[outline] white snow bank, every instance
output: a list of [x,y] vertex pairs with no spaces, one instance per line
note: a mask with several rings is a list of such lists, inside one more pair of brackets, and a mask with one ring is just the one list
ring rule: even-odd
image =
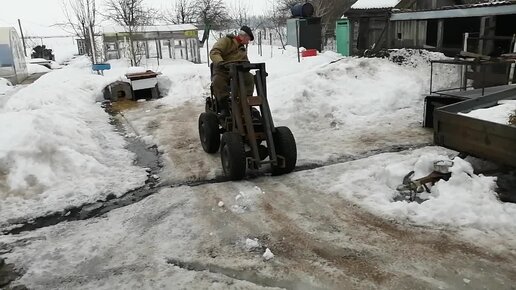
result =
[[516,100],[504,100],[498,102],[498,105],[488,108],[477,109],[472,111],[468,113],[459,113],[459,114],[479,119],[493,122],[501,124],[509,124],[510,116],[516,114]]
[[[424,94],[428,92],[430,75],[429,60],[444,58],[443,54],[414,50],[398,50],[391,54],[393,60],[349,57],[345,57],[333,52],[325,52],[313,57],[302,58],[300,63],[297,62],[297,50],[287,45],[286,50],[275,50],[272,58],[266,53],[262,57],[258,55],[256,46],[249,46],[249,57],[252,63],[265,62],[268,75],[267,79],[268,99],[276,126],[288,126],[293,132],[298,144],[298,152],[301,160],[326,160],[335,155],[350,154],[349,147],[343,149],[342,142],[352,135],[358,140],[366,129],[371,136],[385,134],[386,126],[392,134],[403,132],[408,135],[406,128],[419,128],[423,117]],[[204,108],[204,98],[210,94],[210,71],[206,64],[195,64],[182,60],[160,62],[160,67],[154,68],[163,73],[158,79],[159,87],[164,96],[159,102],[169,107],[181,106],[187,102],[198,106],[200,115]],[[458,79],[457,71],[449,68],[434,73],[434,85],[452,83]],[[134,120],[141,131],[145,131],[145,123]],[[413,143],[429,142],[419,139],[410,137]],[[361,150],[359,146],[351,146],[357,150]]]
[[174,107],[189,101],[198,104],[204,104],[205,97],[209,94],[210,80],[210,74],[209,69],[206,64],[193,64],[190,62],[182,60],[176,60],[165,66],[160,67],[159,71],[163,74],[158,77],[158,86],[164,98],[159,100],[160,103]]
[[147,71],[147,69],[142,67],[130,67],[128,68],[126,73],[129,74],[139,73],[143,73]]
[[354,9],[363,9],[382,8],[390,8],[395,6],[401,1],[399,0],[358,0],[353,4],[351,8]]
[[29,64],[31,63],[27,64],[28,72],[30,74],[42,73],[46,73],[50,71],[50,69],[42,65],[36,64]]
[[51,69],[61,69],[63,66],[58,63],[54,61],[51,61],[50,66],[51,64]]
[[80,60],[64,69],[46,74],[33,84],[22,89],[9,97],[0,109],[0,170],[0,225],[11,219],[32,217],[105,198],[110,193],[118,195],[142,184],[146,178],[146,170],[133,165],[134,155],[125,149],[125,142],[109,123],[108,115],[95,102],[104,86],[112,81],[107,78],[91,74],[87,60]]
[[8,90],[12,89],[12,85],[8,80],[4,78],[0,78],[0,94],[3,94],[7,92]]
[[[335,53],[325,53],[319,56],[310,58],[298,65],[291,65],[288,73],[286,60],[276,62],[268,68],[270,75],[268,79],[269,101],[273,110],[273,115],[297,131],[307,130],[316,131],[338,127],[355,127],[374,122],[391,120],[411,120],[417,122],[422,119],[424,93],[428,92],[430,71],[429,66],[429,60],[443,55],[406,54],[402,66],[386,59],[370,58],[343,58],[331,64],[331,59],[338,59]],[[453,71],[444,74],[443,78],[448,80],[456,78]]]
[[404,176],[410,171],[415,170],[415,179],[425,176],[433,170],[433,161],[449,159],[455,153],[439,147],[427,147],[410,152],[382,154],[340,165],[331,166],[315,170],[308,174],[302,174],[299,178],[306,180],[312,180],[313,185],[322,191],[340,195],[363,206],[371,212],[381,216],[422,225],[437,225],[470,228],[481,230],[494,229],[501,229],[509,232],[516,233],[514,218],[516,214],[516,204],[502,203],[497,199],[495,178],[473,174],[473,169],[469,163],[457,157],[454,158],[454,165],[451,169],[452,175],[448,181],[441,180],[431,187],[431,193],[423,196],[429,199],[422,203],[401,201],[395,202],[394,197],[399,196],[396,187],[401,184]]

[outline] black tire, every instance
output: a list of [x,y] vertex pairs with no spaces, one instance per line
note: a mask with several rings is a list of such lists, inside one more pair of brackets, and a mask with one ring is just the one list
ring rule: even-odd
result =
[[210,112],[205,112],[207,113],[203,113],[199,116],[198,127],[200,140],[203,148],[205,152],[210,153],[216,153],[220,146],[220,133],[218,119],[214,113]]
[[205,104],[205,112],[215,112],[215,109],[213,105],[213,98],[211,97],[206,97]]
[[244,178],[246,171],[246,156],[244,147],[244,143],[242,137],[237,133],[231,132],[227,132],[222,135],[221,148],[221,161],[224,172],[226,176],[232,180],[240,180]]
[[277,127],[276,131],[273,135],[274,143],[276,151],[276,154],[285,158],[285,162],[284,167],[276,166],[272,165],[272,175],[279,175],[289,173],[293,171],[296,165],[297,159],[297,148],[295,139],[291,131],[288,127]]

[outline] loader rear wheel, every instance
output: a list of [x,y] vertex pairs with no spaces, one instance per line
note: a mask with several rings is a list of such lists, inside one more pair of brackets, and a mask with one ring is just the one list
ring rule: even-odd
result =
[[220,146],[220,133],[218,119],[215,113],[211,112],[205,112],[200,115],[198,125],[200,140],[203,148],[205,152],[210,153],[216,153]]
[[221,160],[224,172],[226,176],[232,180],[240,180],[244,178],[246,171],[246,155],[244,147],[244,143],[242,137],[237,133],[231,132],[227,132],[222,135],[221,146]]
[[[276,131],[273,135],[274,143],[279,163],[278,165],[272,165],[272,175],[279,175],[289,173],[293,171],[296,165],[297,159],[297,148],[295,139],[291,131],[288,127],[277,127]],[[284,160],[284,162],[281,162],[281,156]]]

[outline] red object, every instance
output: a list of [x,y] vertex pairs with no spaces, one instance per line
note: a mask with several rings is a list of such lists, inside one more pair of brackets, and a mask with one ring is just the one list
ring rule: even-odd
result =
[[306,57],[315,56],[317,55],[317,49],[308,49],[301,52],[302,57]]

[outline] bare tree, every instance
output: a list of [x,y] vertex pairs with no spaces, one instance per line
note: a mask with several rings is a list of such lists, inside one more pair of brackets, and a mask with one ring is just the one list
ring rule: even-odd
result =
[[92,63],[96,63],[96,55],[94,55],[95,49],[91,49],[96,47],[95,34],[95,30],[97,11],[96,0],[67,0],[66,2],[63,0],[62,7],[67,23],[61,25],[66,27],[71,28],[77,37],[84,40],[87,54],[91,57]]
[[313,2],[315,12],[315,16],[321,17],[322,31],[326,43],[328,37],[333,36],[335,32],[335,24],[337,19],[341,18],[344,13],[355,1],[345,0],[317,0]]
[[153,15],[157,12],[153,9],[149,8],[144,5],[143,0],[106,0],[106,12],[105,16],[112,20],[123,27],[128,35],[130,57],[132,65],[139,66],[141,59],[140,48],[139,43],[137,43],[135,48],[135,41],[134,37],[135,33],[141,30],[144,26],[152,24]]
[[170,11],[164,13],[163,17],[165,21],[170,23],[177,24],[181,24],[194,23],[197,19],[195,3],[191,0],[177,0],[173,9]]
[[278,36],[282,47],[285,48],[284,38],[286,37],[285,33],[286,21],[288,17],[282,5],[278,5],[274,0],[272,0],[268,3],[270,3],[272,8],[267,12],[265,17],[268,21],[263,24],[264,27],[269,29],[275,32]]
[[240,27],[244,25],[249,25],[249,6],[241,1],[237,1],[230,5],[229,11],[229,15],[232,20],[233,24],[237,27]]
[[202,24],[205,28],[209,26],[219,29],[226,28],[229,22],[229,17],[225,6],[223,0],[196,0],[195,5],[197,9],[196,11],[198,22]]

